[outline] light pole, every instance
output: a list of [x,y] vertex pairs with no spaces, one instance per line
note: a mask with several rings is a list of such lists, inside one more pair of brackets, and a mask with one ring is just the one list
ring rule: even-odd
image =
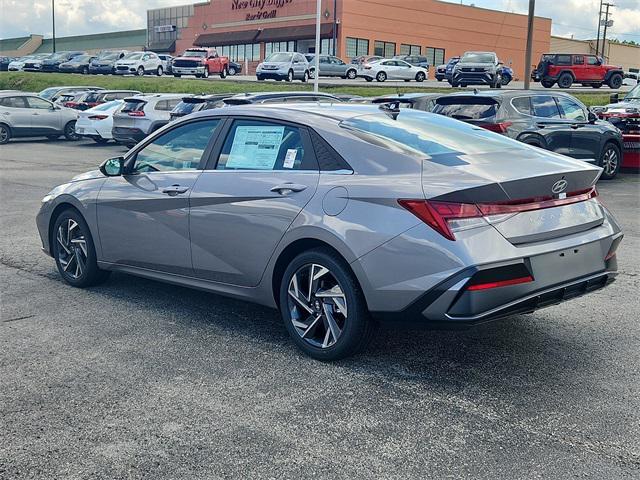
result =
[[321,16],[322,0],[317,0],[316,30],[315,45],[315,51],[314,62],[315,66],[314,83],[314,91],[316,94],[319,90],[319,71],[320,42],[321,22]]
[[529,0],[528,24],[527,33],[526,47],[525,58],[525,70],[524,87],[527,91],[530,87],[531,65],[534,20],[535,0]]
[[55,53],[56,51],[56,45],[55,24],[55,0],[52,0],[52,52]]

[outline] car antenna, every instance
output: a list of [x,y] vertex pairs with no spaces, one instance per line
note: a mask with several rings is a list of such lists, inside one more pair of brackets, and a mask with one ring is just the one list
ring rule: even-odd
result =
[[394,120],[396,120],[400,112],[400,102],[396,101],[392,102],[381,103],[378,108],[390,117]]

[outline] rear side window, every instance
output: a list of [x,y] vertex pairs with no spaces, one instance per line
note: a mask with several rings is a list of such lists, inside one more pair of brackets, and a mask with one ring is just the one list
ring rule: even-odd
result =
[[0,106],[11,108],[28,108],[25,102],[24,97],[6,97],[1,99],[0,100]]
[[312,164],[316,161],[305,161],[306,157],[314,158],[305,149],[304,140],[298,127],[254,120],[236,120],[229,132],[217,162],[216,169],[235,170],[287,170],[318,169]]
[[512,105],[519,113],[528,115],[532,114],[530,98],[528,97],[517,97],[512,99]]
[[137,101],[125,101],[124,105],[120,111],[124,113],[126,113],[136,111],[141,111],[143,110],[146,103],[145,101],[139,101],[135,100]]
[[90,93],[85,97],[84,101],[90,103],[97,102],[100,97],[102,94],[98,92],[94,93]]
[[154,108],[155,110],[164,111],[170,111],[174,109],[180,102],[181,104],[181,99],[168,99],[166,100],[162,100],[157,102]]
[[452,97],[438,100],[434,108],[433,112],[460,120],[477,120],[489,118],[495,116],[499,107],[497,103],[490,99],[458,99]]
[[532,108],[533,106],[534,115],[538,117],[551,118],[561,118],[560,112],[556,103],[552,96],[542,95],[539,95],[531,97]]
[[556,65],[571,65],[572,63],[572,59],[571,55],[557,55],[555,62]]
[[574,56],[573,59],[573,63],[576,65],[583,65],[584,63],[584,58],[581,54],[580,56]]
[[199,110],[203,103],[204,102],[186,102],[182,101],[172,111],[172,112],[181,114],[186,115]]

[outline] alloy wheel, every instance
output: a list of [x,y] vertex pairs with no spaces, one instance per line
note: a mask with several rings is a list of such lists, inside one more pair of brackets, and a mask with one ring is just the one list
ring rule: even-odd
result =
[[4,144],[8,142],[10,137],[10,136],[9,132],[7,128],[3,126],[0,126],[0,144]]
[[616,149],[610,147],[606,151],[603,157],[602,168],[603,166],[604,171],[607,176],[611,176],[615,175],[618,165],[619,160],[618,155]]
[[317,348],[325,349],[333,346],[337,342],[345,328],[347,320],[347,301],[343,288],[329,269],[316,263],[312,263],[303,266],[297,270],[290,280],[288,288],[288,308],[290,315],[290,319],[298,335],[306,342]]
[[67,275],[73,279],[77,279],[81,277],[86,270],[88,253],[86,238],[79,225],[75,220],[69,218],[59,226],[56,235],[56,240],[58,244],[58,260],[63,271]]

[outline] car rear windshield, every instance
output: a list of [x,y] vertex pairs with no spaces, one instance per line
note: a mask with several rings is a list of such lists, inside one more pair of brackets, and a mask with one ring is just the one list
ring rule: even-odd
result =
[[269,55],[265,60],[267,62],[290,62],[292,58],[292,55],[287,53],[277,52]]
[[468,53],[465,53],[461,59],[461,62],[468,63],[493,63],[495,59],[494,55],[490,53],[477,53],[472,52]]
[[460,120],[476,120],[485,119],[496,115],[499,105],[495,99],[479,97],[453,97],[449,98],[442,98],[438,99],[432,111],[436,113]]
[[96,92],[88,93],[84,99],[84,102],[92,103],[93,102],[97,102],[102,94],[99,90],[98,92]]
[[95,107],[93,107],[92,111],[105,111],[110,110],[123,103],[121,100],[113,100],[99,105]]
[[207,53],[206,51],[202,51],[193,50],[189,51],[185,51],[183,55],[183,57],[196,57],[201,58],[206,57]]
[[127,54],[124,58],[123,56],[123,60],[137,60],[142,58],[142,54],[138,53],[129,53],[131,54]]
[[124,104],[120,111],[125,113],[129,112],[138,111],[142,111],[147,102],[138,100],[127,100]]
[[502,135],[490,132],[485,129],[460,122],[446,117],[413,110],[402,110],[395,119],[383,113],[358,116],[341,122],[340,126],[351,131],[364,141],[392,150],[424,158],[447,154],[465,155],[470,154],[483,154],[495,152],[519,150],[526,148],[523,144]]

